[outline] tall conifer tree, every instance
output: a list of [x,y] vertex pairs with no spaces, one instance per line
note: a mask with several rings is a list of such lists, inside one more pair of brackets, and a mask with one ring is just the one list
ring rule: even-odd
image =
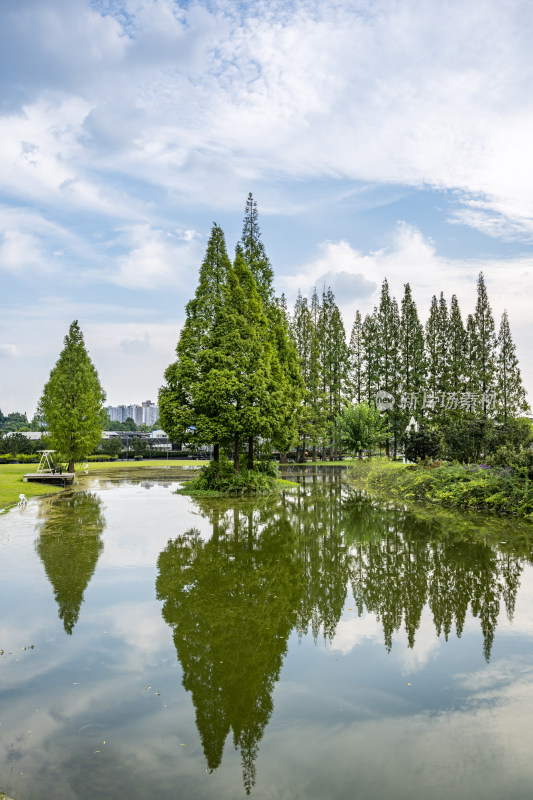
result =
[[363,372],[365,401],[371,406],[375,401],[375,395],[379,388],[380,365],[378,333],[379,329],[377,321],[378,310],[375,306],[373,313],[365,316],[362,328],[362,336],[364,352],[364,368]]
[[467,355],[467,335],[464,327],[456,294],[453,294],[451,299],[448,325],[449,335],[448,339],[449,343],[449,391],[456,394],[464,391],[466,383],[467,367],[466,359]]
[[242,234],[240,242],[244,256],[255,278],[259,293],[266,306],[274,302],[273,279],[273,271],[262,241],[258,218],[257,203],[250,192],[247,199]]
[[473,390],[483,393],[493,391],[495,378],[496,354],[495,347],[496,343],[495,326],[485,284],[483,273],[481,272],[478,277],[477,286],[477,299],[474,317],[474,324],[475,336],[472,343],[471,383]]
[[210,367],[209,360],[213,339],[213,332],[225,298],[225,288],[231,263],[227,254],[223,230],[215,222],[212,227],[195,294],[186,306],[186,319],[176,348],[177,360],[167,368],[165,373],[166,385],[159,390],[160,423],[174,442],[193,441],[198,444],[215,444],[215,460],[218,460],[219,445],[231,435],[231,431],[225,428],[217,414],[216,397],[209,400],[207,408],[200,403],[203,395],[200,389]]
[[343,322],[331,288],[323,291],[317,329],[321,359],[321,365],[322,389],[326,403],[327,435],[329,440],[330,460],[334,457],[333,453],[336,442],[336,418],[340,413],[345,392],[346,381],[348,368],[348,350]]
[[361,315],[359,310],[357,310],[351,332],[349,348],[349,383],[352,394],[353,402],[360,404],[363,399],[363,376],[364,364],[363,366],[364,352],[362,330],[363,324]]
[[68,472],[74,472],[75,462],[88,456],[101,439],[103,424],[103,405],[106,395],[100,383],[97,372],[86,350],[83,335],[76,319],[71,323],[68,334],[64,337],[64,346],[45,386],[38,407],[38,412],[46,422],[53,444],[68,462]]
[[[273,271],[262,241],[258,218],[257,203],[250,192],[246,204],[241,240],[236,250],[240,250],[254,277],[259,294],[269,321],[270,339],[276,350],[277,359],[281,368],[278,398],[277,424],[272,425],[272,441],[282,452],[291,447],[297,437],[298,423],[297,410],[302,399],[303,383],[300,372],[296,347],[291,334],[286,309],[286,303],[276,301],[273,284]],[[253,465],[253,438],[250,434],[248,438],[248,466]]]
[[424,330],[419,318],[415,302],[412,297],[410,283],[404,285],[404,294],[401,306],[400,333],[400,362],[401,366],[400,381],[400,391],[406,395],[415,392],[419,392],[424,382],[426,369],[424,347]]
[[498,402],[498,410],[502,417],[504,422],[507,422],[509,416],[517,415],[520,411],[524,411],[528,408],[525,391],[522,382],[515,345],[512,338],[508,319],[507,310],[503,311],[497,342],[497,349],[496,368],[497,375],[496,390]]

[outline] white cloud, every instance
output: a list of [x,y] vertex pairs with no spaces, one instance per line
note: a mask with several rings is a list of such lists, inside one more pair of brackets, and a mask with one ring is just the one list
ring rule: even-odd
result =
[[163,231],[151,229],[148,225],[134,227],[130,232],[130,237],[133,243],[129,253],[118,258],[119,271],[112,276],[111,280],[123,286],[139,288],[148,288],[161,287],[171,284],[183,284],[189,281],[191,270],[195,275],[202,257],[200,244],[191,231],[175,236],[164,235]]
[[0,243],[0,269],[15,273],[21,273],[23,278],[25,270],[31,271],[35,270],[39,271],[46,270],[50,265],[37,237],[17,230],[8,230],[3,233]]
[[[527,32],[532,12],[525,2],[448,3],[445,15],[436,0],[420,5],[412,0],[399,4],[385,0],[377,5],[338,3],[333,7],[297,3],[291,8],[248,6],[240,16],[225,5],[210,11],[197,4],[185,11],[169,0],[129,5],[128,15],[103,16],[80,0],[68,14],[54,2],[45,9],[30,4],[47,36],[36,38],[24,25],[27,9],[13,15],[10,30],[20,48],[32,48],[33,58],[21,77],[30,91],[23,113],[3,119],[4,179],[16,191],[40,195],[49,188],[66,203],[76,202],[118,215],[119,204],[98,173],[103,171],[111,182],[116,172],[179,191],[182,197],[200,198],[207,192],[221,203],[234,182],[249,182],[255,175],[344,178],[452,188],[465,193],[466,204],[477,194],[512,226],[517,218],[529,233],[533,227],[533,202],[529,194],[533,170],[529,149],[533,128],[529,88],[532,69]],[[5,57],[22,68],[11,47]],[[36,74],[41,67],[47,82]]]
[[13,344],[9,344],[0,344],[0,358],[11,358],[15,357],[18,353],[17,347]]

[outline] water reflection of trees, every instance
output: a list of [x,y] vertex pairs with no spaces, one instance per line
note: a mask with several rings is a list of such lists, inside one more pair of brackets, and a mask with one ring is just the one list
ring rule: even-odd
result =
[[210,520],[213,535],[206,542],[194,528],[170,542],[158,559],[157,596],[164,601],[163,617],[171,627],[179,661],[183,670],[183,686],[192,693],[197,725],[209,769],[216,769],[221,762],[224,744],[230,731],[242,759],[244,784],[248,794],[255,781],[255,762],[261,738],[273,710],[272,692],[279,675],[291,630],[310,630],[315,637],[333,638],[351,585],[358,613],[373,612],[382,624],[385,644],[390,651],[394,634],[404,627],[409,647],[413,647],[424,607],[429,606],[438,636],[461,635],[468,609],[480,620],[485,658],[489,659],[501,604],[512,617],[524,559],[509,549],[503,554],[485,542],[419,519],[401,508],[378,505],[362,494],[343,492],[338,474],[311,475],[302,492],[285,494],[279,501],[267,500],[253,504],[199,503],[200,513]]
[[105,527],[105,518],[103,513],[102,502],[96,495],[88,492],[75,492],[71,494],[60,495],[49,503],[42,505],[42,519],[39,537],[36,544],[36,550],[43,564],[46,574],[52,585],[59,612],[66,633],[71,635],[79,616],[85,590],[93,574],[103,546],[101,535]]

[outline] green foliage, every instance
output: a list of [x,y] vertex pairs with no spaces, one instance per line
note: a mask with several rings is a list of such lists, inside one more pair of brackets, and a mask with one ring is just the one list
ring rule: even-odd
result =
[[45,387],[39,403],[38,412],[46,421],[54,447],[69,464],[69,471],[74,471],[74,462],[87,457],[101,439],[105,394],[100,383],[97,372],[86,351],[82,333],[76,319],[70,326],[69,332],[64,341],[64,347]]
[[149,454],[149,448],[148,443],[145,438],[137,437],[132,437],[130,444],[131,449],[135,456],[139,456],[143,457]]
[[349,388],[352,395],[352,401],[358,404],[363,401],[364,379],[363,375],[364,353],[362,330],[362,318],[360,313],[357,309],[351,332],[350,341],[348,351],[348,366],[349,364],[348,376]]
[[533,521],[533,483],[529,478],[527,469],[513,469],[509,467],[491,467],[487,464],[464,466],[459,465],[417,466],[407,466],[395,465],[392,469],[382,464],[373,468],[367,477],[368,487],[376,489],[385,490],[404,501],[423,501],[458,508],[508,515],[515,515]]
[[219,462],[213,461],[201,468],[197,477],[183,486],[178,492],[184,494],[196,496],[217,496],[221,495],[230,496],[257,495],[269,494],[277,490],[277,465],[273,462],[261,462],[252,469],[242,466],[239,472],[235,472],[233,463],[221,454]]
[[410,431],[404,435],[404,454],[407,459],[414,462],[423,459],[433,459],[438,455],[440,447],[440,436],[435,430],[431,430],[421,425],[418,431]]
[[489,448],[493,427],[492,421],[484,418],[468,417],[463,417],[447,424],[443,430],[443,454],[445,458],[463,463],[472,463],[478,461]]
[[258,472],[267,476],[278,479],[279,477],[279,472],[277,462],[271,459],[265,458],[261,458],[256,463],[256,468]]
[[241,240],[239,247],[254,277],[262,301],[266,307],[272,304],[274,298],[273,285],[273,271],[262,241],[258,220],[257,202],[253,198],[252,193],[249,193],[246,204]]
[[497,467],[509,467],[516,471],[526,470],[529,478],[533,480],[533,452],[529,449],[516,449],[507,445],[500,445],[486,460],[488,464]]
[[407,394],[418,390],[423,383],[425,375],[424,334],[423,327],[419,320],[416,304],[413,299],[410,284],[406,283],[404,287],[404,295],[402,299],[401,309],[399,343],[400,353],[400,375],[399,386],[402,393]]
[[465,391],[468,369],[468,365],[466,360],[467,348],[467,335],[463,325],[461,313],[456,295],[454,294],[451,299],[448,330],[449,335],[448,356],[449,354],[448,367],[448,385],[451,392],[459,393]]
[[10,433],[0,437],[0,453],[19,453],[30,454],[36,452],[37,449],[45,449],[40,447],[40,440],[31,440],[29,439],[21,433],[14,432],[16,433]]
[[493,451],[500,447],[505,445],[516,451],[524,449],[529,449],[533,442],[533,426],[531,421],[527,418],[509,418],[506,422],[499,424],[494,424],[492,430],[490,446],[490,451]]
[[224,292],[231,264],[227,254],[223,231],[218,225],[213,224],[194,297],[187,303],[185,323],[181,331],[176,350],[177,360],[168,367],[165,373],[165,384],[159,391],[160,420],[161,426],[173,441],[180,443],[203,444],[220,444],[232,434],[217,414],[223,400],[224,386],[220,384],[212,396],[206,395],[205,384],[213,367],[212,362],[217,353],[218,343],[215,328],[219,325],[220,311],[225,298]]
[[511,416],[521,411],[526,411],[529,407],[526,401],[526,395],[522,382],[521,375],[516,354],[516,348],[512,339],[507,313],[505,309],[502,315],[500,328],[497,340],[496,372],[496,393],[498,401],[498,414],[505,421]]
[[341,411],[346,393],[349,364],[345,330],[340,313],[332,291],[329,287],[322,295],[322,300],[318,317],[317,331],[320,359],[320,376],[321,388],[324,404],[324,425],[325,429],[324,446],[329,445],[330,459],[333,458],[334,448],[338,449],[339,437],[337,429],[337,418]]
[[477,301],[473,321],[468,330],[470,341],[469,378],[468,385],[470,391],[488,392],[494,388],[494,383],[496,363],[496,347],[495,326],[485,284],[483,273],[481,272],[478,277],[477,288]]
[[17,453],[15,457],[19,463],[39,463],[40,459],[40,454]]
[[247,440],[249,461],[253,462],[254,442],[258,436],[286,449],[293,443],[296,429],[296,410],[300,404],[302,384],[295,347],[289,334],[283,304],[275,301],[272,285],[272,271],[261,242],[257,219],[257,206],[250,194],[248,199],[242,241],[238,244],[234,265],[230,263],[226,252],[223,231],[214,224],[200,273],[200,280],[193,299],[187,304],[187,317],[176,349],[177,359],[165,372],[166,383],[159,395],[162,427],[174,441],[193,445],[214,444],[216,456],[220,447],[233,442],[236,472],[240,467],[241,444]]
[[89,462],[107,462],[117,460],[116,456],[111,456],[104,454],[91,454],[85,459]]
[[366,403],[354,404],[347,403],[343,409],[342,414],[338,416],[336,421],[342,446],[352,452],[356,452],[361,455],[363,450],[371,451],[373,447],[382,443],[390,434],[386,419],[380,416],[379,411],[374,406],[370,406]]
[[434,294],[431,302],[430,313],[426,325],[425,343],[426,347],[426,388],[434,392],[448,392],[449,338],[449,331],[447,305],[444,296],[441,291],[439,301]]
[[30,426],[26,414],[18,412],[13,412],[5,416],[0,412],[0,431],[5,432],[15,432],[19,430],[29,430]]
[[121,438],[117,436],[118,437],[114,437],[102,440],[100,447],[101,452],[107,455],[114,456],[118,456],[122,451],[123,447],[122,443]]

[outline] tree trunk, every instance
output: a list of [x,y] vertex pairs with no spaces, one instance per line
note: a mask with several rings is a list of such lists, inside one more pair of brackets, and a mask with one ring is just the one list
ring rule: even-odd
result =
[[288,462],[287,457],[287,452],[281,452],[280,455],[280,463],[285,464],[289,463]]
[[240,436],[238,433],[235,436],[234,463],[234,470],[237,474],[240,470]]
[[314,444],[312,450],[312,461],[315,462],[316,460],[317,453],[317,449],[316,444]]
[[254,460],[254,451],[253,453],[254,441],[253,436],[248,436],[248,458],[247,465],[249,470],[253,470]]
[[70,473],[75,473],[75,463],[73,459],[70,459],[68,463],[68,467],[67,471]]
[[214,445],[213,458],[217,466],[216,471],[216,478],[218,478],[220,473],[219,464],[219,459],[220,461],[219,454],[219,445],[218,443]]

